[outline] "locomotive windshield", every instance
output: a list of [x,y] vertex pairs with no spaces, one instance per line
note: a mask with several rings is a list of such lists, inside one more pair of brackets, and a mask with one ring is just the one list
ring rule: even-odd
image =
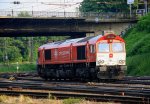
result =
[[124,51],[123,44],[124,43],[112,43],[112,51],[115,52],[123,52]]
[[112,45],[107,43],[99,43],[98,46],[98,52],[110,52],[110,48],[109,47],[113,48],[112,49],[112,52],[123,52],[124,50],[124,44],[122,43],[112,43]]
[[98,46],[98,51],[101,52],[109,52],[109,44],[107,43],[100,43]]

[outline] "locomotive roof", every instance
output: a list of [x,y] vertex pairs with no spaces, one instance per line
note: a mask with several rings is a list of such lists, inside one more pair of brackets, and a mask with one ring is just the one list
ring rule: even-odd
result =
[[88,42],[87,41],[91,44],[97,43],[95,42],[101,37],[103,36],[101,35],[97,35],[99,36],[93,36],[81,38],[73,39],[69,39],[55,42],[45,44],[39,47],[39,48],[43,48],[47,49],[52,48],[65,47],[72,45],[70,44],[76,45],[84,43]]
[[86,37],[81,40],[80,40],[76,43],[84,42],[86,42],[95,36],[89,36],[91,37]]

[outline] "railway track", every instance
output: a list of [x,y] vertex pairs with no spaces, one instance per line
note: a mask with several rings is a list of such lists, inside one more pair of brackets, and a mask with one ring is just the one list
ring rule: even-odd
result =
[[[62,81],[45,81],[41,79],[36,76],[29,76],[29,74],[27,78],[27,76],[23,77],[23,76],[16,77],[17,80],[13,80],[11,81],[7,79],[0,79],[0,94],[13,95],[20,95],[20,94],[37,97],[47,97],[50,95],[54,96],[57,98],[61,98],[76,97],[88,99],[90,100],[105,101],[123,102],[130,103],[138,103],[149,104],[150,102],[150,85],[149,83],[145,84],[146,80],[148,82],[149,80],[148,78],[146,79],[144,77],[143,81],[141,77],[141,79],[136,79],[134,76],[133,80],[130,76],[130,79],[128,78],[122,81],[112,82],[105,83],[89,82],[87,83],[66,81],[60,82]],[[141,82],[137,83],[129,83],[132,81],[137,81],[139,80]],[[33,79],[36,78],[38,79]]]

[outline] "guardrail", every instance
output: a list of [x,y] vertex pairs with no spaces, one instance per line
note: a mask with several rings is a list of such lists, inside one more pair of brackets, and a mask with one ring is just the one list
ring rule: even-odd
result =
[[44,17],[46,18],[51,17],[55,18],[60,17],[65,17],[80,18],[92,18],[107,19],[135,19],[137,18],[136,13],[132,13],[131,17],[129,14],[131,13],[118,12],[116,13],[111,12],[105,13],[87,12],[82,13],[80,12],[56,12],[40,11],[0,11],[0,17],[27,17],[40,18],[44,18]]

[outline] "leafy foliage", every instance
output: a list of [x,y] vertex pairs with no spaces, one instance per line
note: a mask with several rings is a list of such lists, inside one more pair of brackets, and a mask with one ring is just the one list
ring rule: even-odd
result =
[[129,5],[127,4],[127,0],[83,0],[79,9],[81,12],[125,12],[129,11]]
[[137,75],[135,76],[144,75],[150,75],[149,67],[150,63],[150,25],[149,27],[150,21],[150,14],[147,15],[141,18],[134,28],[131,28],[126,34],[124,38],[125,38],[126,42],[127,58],[128,74],[131,75]]
[[138,55],[138,54],[149,53],[150,48],[150,44],[147,43],[150,43],[150,25],[147,23],[150,23],[149,21],[150,19],[150,14],[149,14],[146,16],[141,18],[135,27],[136,28],[133,28],[127,32],[126,36],[125,36],[127,51],[127,56]]
[[140,32],[141,31],[150,32],[150,24],[149,26],[150,22],[150,13],[146,16],[142,17],[138,23],[137,24],[136,30]]
[[26,11],[21,11],[18,15],[18,17],[31,17],[31,15]]

